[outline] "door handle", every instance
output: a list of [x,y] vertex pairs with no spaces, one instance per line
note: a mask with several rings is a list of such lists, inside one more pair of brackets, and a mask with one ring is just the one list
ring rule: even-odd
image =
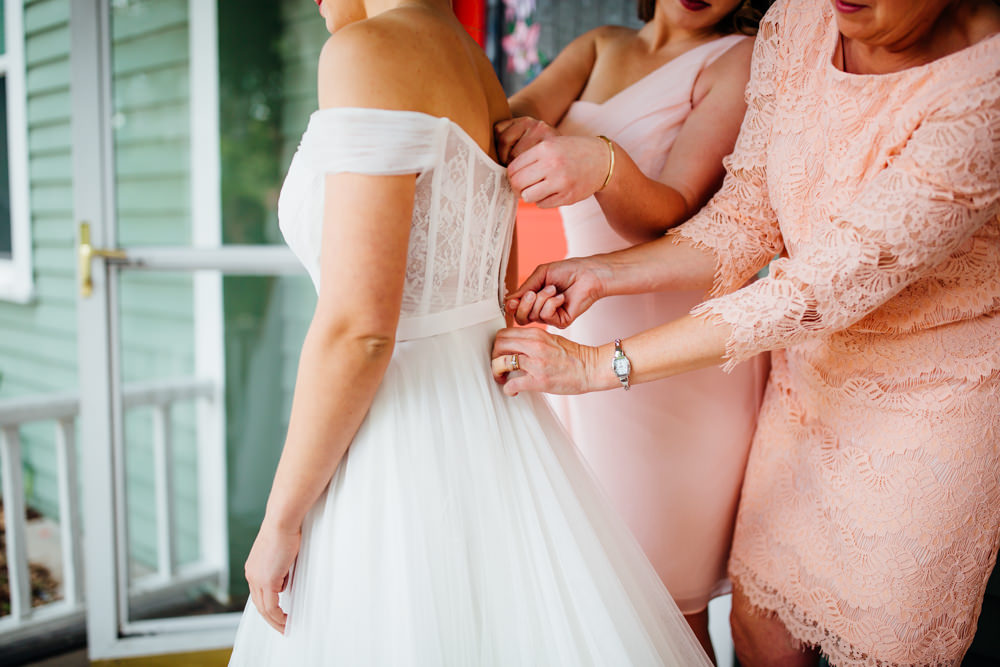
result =
[[92,295],[93,290],[92,275],[92,258],[99,257],[107,259],[122,260],[128,259],[125,251],[118,249],[104,249],[92,247],[90,240],[90,222],[81,222],[79,230],[78,257],[79,267],[80,291],[81,297],[88,298]]

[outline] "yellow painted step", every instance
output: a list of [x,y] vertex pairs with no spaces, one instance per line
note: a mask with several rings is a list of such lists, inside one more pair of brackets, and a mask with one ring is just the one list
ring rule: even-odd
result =
[[89,664],[93,667],[225,667],[228,663],[231,652],[231,648],[218,650],[156,656],[148,656],[124,659],[117,659],[93,661]]

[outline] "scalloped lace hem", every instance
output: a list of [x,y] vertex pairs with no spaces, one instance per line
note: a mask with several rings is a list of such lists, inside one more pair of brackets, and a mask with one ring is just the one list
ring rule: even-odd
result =
[[753,610],[762,615],[775,614],[802,649],[818,649],[824,658],[834,667],[955,667],[961,663],[961,655],[953,660],[941,659],[933,662],[903,663],[883,660],[868,654],[837,635],[825,629],[820,622],[812,618],[776,590],[759,581],[749,569],[733,559],[730,564],[730,577],[734,589],[738,589],[748,600]]

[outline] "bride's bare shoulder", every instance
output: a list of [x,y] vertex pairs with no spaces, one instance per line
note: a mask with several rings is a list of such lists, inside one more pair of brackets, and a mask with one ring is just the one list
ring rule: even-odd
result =
[[318,74],[319,104],[321,108],[345,106],[373,107],[390,109],[421,110],[421,101],[426,95],[428,81],[434,78],[442,39],[449,37],[440,21],[424,12],[404,9],[387,12],[343,27],[329,37],[320,54]]

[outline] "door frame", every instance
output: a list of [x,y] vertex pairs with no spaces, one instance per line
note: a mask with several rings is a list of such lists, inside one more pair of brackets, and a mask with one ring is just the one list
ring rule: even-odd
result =
[[[77,299],[77,352],[80,389],[80,439],[83,488],[86,606],[89,655],[94,660],[197,651],[231,646],[240,613],[230,613],[149,620],[129,620],[128,551],[125,529],[124,457],[118,328],[118,275],[123,271],[145,270],[193,272],[196,375],[214,382],[214,408],[198,402],[198,481],[201,555],[217,567],[219,596],[225,597],[229,580],[227,527],[222,274],[275,275],[302,272],[298,263],[285,246],[222,246],[217,5],[214,1],[189,0],[191,246],[125,248],[125,259],[92,259],[93,295]],[[70,5],[70,57],[72,114],[74,227],[86,221],[91,226],[90,243],[94,248],[117,249],[113,136],[112,57],[110,0],[74,0]]]

